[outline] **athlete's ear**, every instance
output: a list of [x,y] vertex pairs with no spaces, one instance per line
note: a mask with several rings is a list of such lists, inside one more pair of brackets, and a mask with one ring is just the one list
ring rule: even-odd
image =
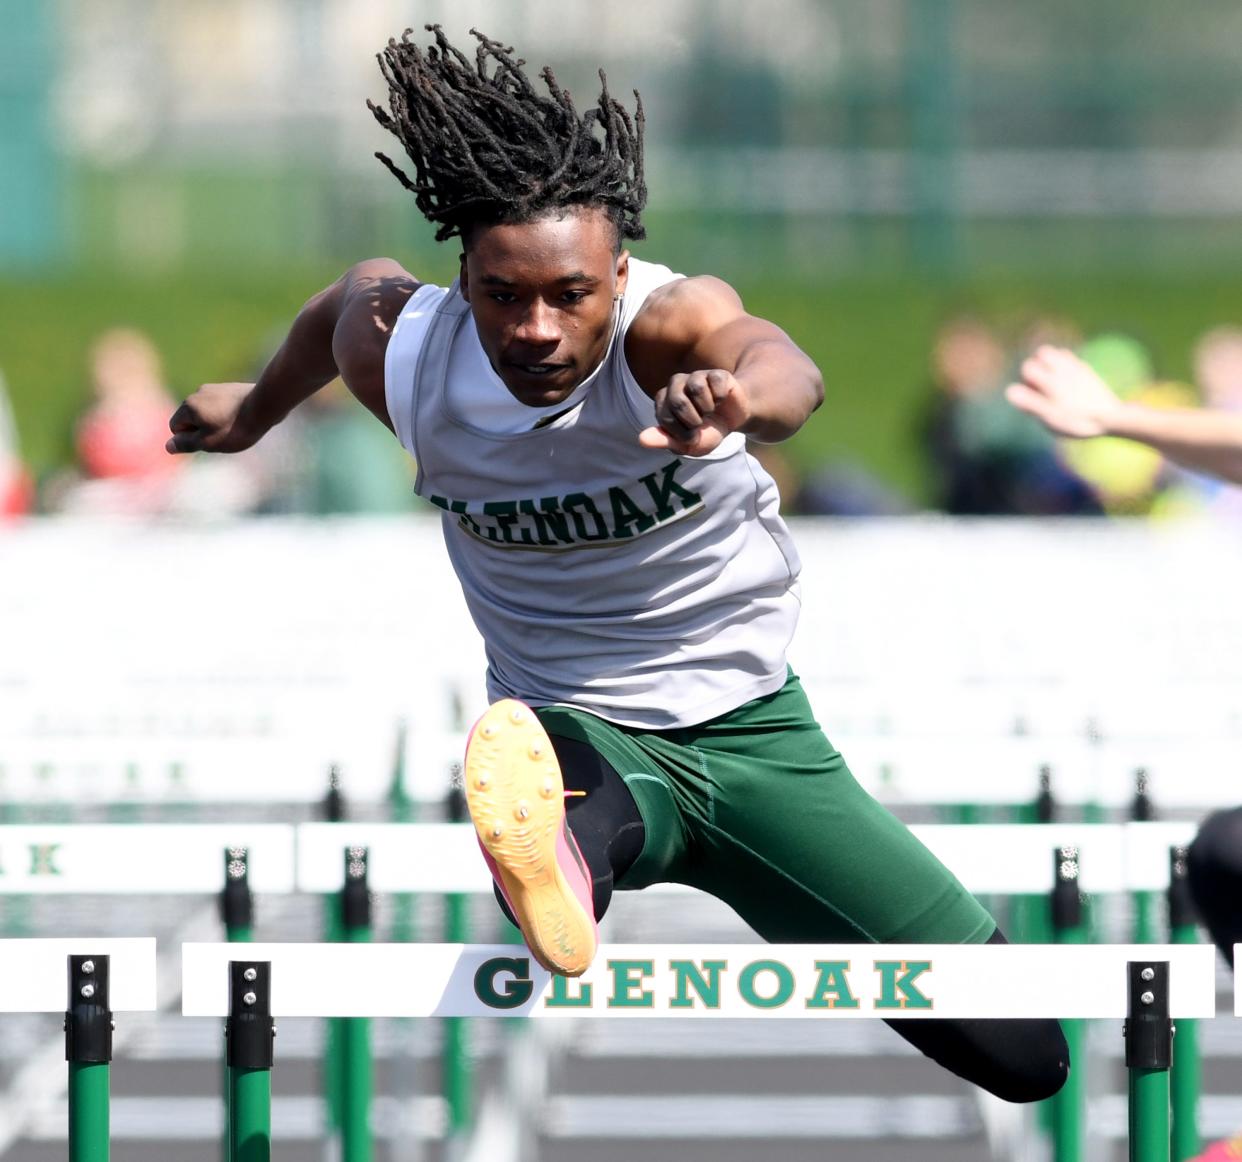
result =
[[460,256],[459,275],[459,289],[462,296],[466,302],[470,302],[467,257],[464,248]]
[[616,259],[616,288],[614,293],[618,296],[624,295],[628,281],[628,264],[630,255],[628,250],[622,250]]

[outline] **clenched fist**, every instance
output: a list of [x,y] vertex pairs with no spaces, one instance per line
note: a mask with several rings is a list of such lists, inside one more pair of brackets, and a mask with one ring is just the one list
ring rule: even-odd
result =
[[648,448],[666,448],[688,456],[703,456],[715,450],[727,435],[742,428],[751,418],[751,410],[745,389],[732,373],[721,369],[711,369],[676,375],[654,397],[656,425],[640,433],[640,442]]
[[172,454],[202,451],[225,453],[237,452],[253,447],[272,425],[256,420],[247,404],[253,385],[248,383],[218,383],[203,385],[183,402],[170,419],[171,438],[165,443],[166,450]]

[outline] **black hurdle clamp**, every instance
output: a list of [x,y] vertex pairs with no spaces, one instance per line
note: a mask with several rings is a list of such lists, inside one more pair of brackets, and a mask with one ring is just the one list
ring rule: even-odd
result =
[[342,782],[339,764],[334,763],[329,766],[329,787],[322,804],[324,820],[328,822],[343,822],[346,816],[346,805],[342,788]]
[[469,817],[466,796],[463,788],[456,780],[460,775],[460,767],[456,763],[450,773],[454,780],[450,786],[445,799],[445,813],[449,822],[458,823],[466,821]]
[[108,1063],[112,1060],[113,1038],[113,1015],[109,1006],[109,957],[105,955],[69,955],[68,960],[68,1002],[64,1025],[66,1061],[81,1063]]
[[1169,962],[1128,961],[1128,1016],[1124,1027],[1125,1045],[1125,1064],[1128,1069],[1165,1070],[1170,1069],[1172,1057],[1173,1025],[1169,1015]]
[[226,1020],[225,1033],[227,1040],[226,1063],[231,1068],[271,1070],[274,1060],[274,1040],[276,1029],[271,1013],[270,961],[229,961],[229,1014]]
[[1050,765],[1044,764],[1040,767],[1038,780],[1039,790],[1035,802],[1035,822],[1040,823],[1050,823],[1054,821],[1056,806],[1054,797],[1052,793],[1052,770]]
[[1054,852],[1054,884],[1051,896],[1051,914],[1053,930],[1059,932],[1080,927],[1083,922],[1083,904],[1079,881],[1080,869],[1080,855],[1078,847],[1073,844],[1056,848]]
[[253,926],[253,899],[248,880],[248,849],[244,847],[225,848],[224,858],[225,866],[225,883],[219,897],[221,919],[226,929],[232,931]]
[[1131,805],[1131,820],[1137,822],[1152,822],[1156,817],[1155,805],[1150,795],[1150,776],[1146,768],[1140,767],[1135,770],[1135,789]]
[[344,881],[341,893],[341,922],[345,930],[370,928],[372,921],[371,898],[368,882],[369,850],[365,847],[354,846],[345,848],[344,859]]

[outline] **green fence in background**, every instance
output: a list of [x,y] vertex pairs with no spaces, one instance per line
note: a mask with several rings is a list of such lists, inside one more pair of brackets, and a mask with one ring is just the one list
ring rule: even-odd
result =
[[[1235,64],[1242,14],[1233,0],[1103,0],[1030,4],[1009,0],[778,0],[758,9],[747,0],[635,0],[621,13],[569,13],[497,2],[472,7],[471,18],[538,66],[549,62],[585,106],[601,64],[618,94],[638,87],[646,98],[654,236],[679,264],[706,252],[723,274],[794,266],[805,277],[825,263],[849,273],[1113,267],[1229,269],[1242,254],[1242,233],[1227,226],[1242,217],[1242,76]],[[190,264],[278,266],[309,255],[337,261],[382,249],[430,246],[409,197],[370,155],[384,143],[363,102],[383,92],[370,55],[411,18],[399,3],[377,4],[361,16],[343,0],[266,0],[217,6],[167,5],[136,27],[127,0],[66,0],[61,5],[0,5],[0,156],[7,214],[0,224],[0,270],[58,257],[129,269],[172,269]],[[466,27],[450,5],[426,0],[419,17],[444,20],[453,38],[469,45]]]

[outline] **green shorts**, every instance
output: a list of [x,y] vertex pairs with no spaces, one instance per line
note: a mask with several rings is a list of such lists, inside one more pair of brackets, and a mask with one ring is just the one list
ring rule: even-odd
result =
[[798,679],[793,674],[781,690],[707,722],[684,729],[650,731],[627,728],[561,705],[537,710],[549,734],[586,742],[623,776],[638,805],[645,827],[644,850],[617,886],[629,890],[660,882],[682,883],[710,893],[731,906],[760,936],[771,942],[907,942],[982,943],[997,926],[985,910],[908,829],[863,790],[817,724]]

